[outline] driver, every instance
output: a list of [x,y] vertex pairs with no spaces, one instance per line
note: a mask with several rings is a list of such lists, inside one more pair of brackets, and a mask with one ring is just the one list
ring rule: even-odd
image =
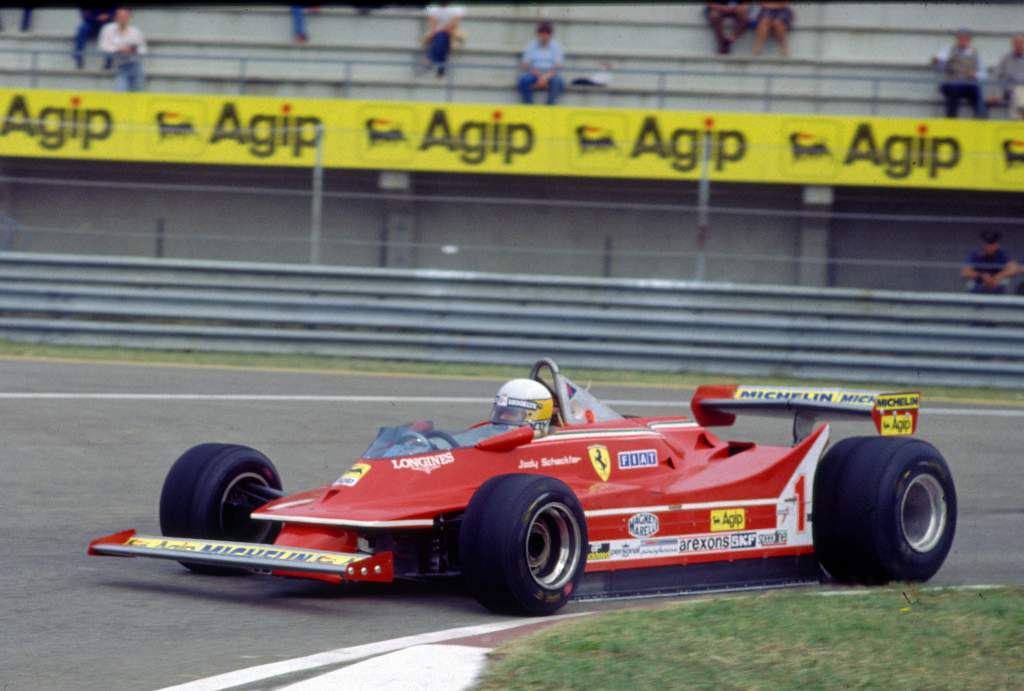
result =
[[495,424],[503,424],[517,426],[530,425],[533,429],[535,438],[543,437],[548,431],[553,412],[553,401],[550,391],[542,384],[531,379],[522,378],[509,381],[500,388],[495,399],[490,421]]

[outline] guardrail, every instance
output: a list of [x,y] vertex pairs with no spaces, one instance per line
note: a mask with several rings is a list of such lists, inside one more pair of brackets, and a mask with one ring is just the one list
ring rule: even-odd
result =
[[415,269],[382,269],[0,252],[0,338],[41,343],[146,348],[328,355],[430,361],[524,364],[549,354],[568,366],[815,378],[914,385],[927,384],[1015,387],[1024,386],[1024,298],[702,283],[661,280],[572,278]]
[[[809,95],[792,92],[792,83],[839,82],[850,86],[861,84],[867,87],[871,115],[879,114],[883,85],[902,87],[919,84],[936,87],[941,77],[921,77],[880,75],[822,74],[818,72],[783,74],[771,70],[732,72],[687,69],[615,68],[616,84],[611,90],[630,88],[631,77],[647,77],[655,80],[655,87],[642,90],[656,95],[656,109],[664,109],[669,92],[678,92],[679,88],[670,88],[669,80],[675,78],[703,78],[756,81],[760,83],[761,107],[762,112],[772,112],[776,103]],[[345,98],[350,98],[352,88],[358,78],[357,67],[396,67],[409,69],[411,74],[421,65],[421,59],[395,60],[359,58],[326,58],[247,55],[228,55],[158,52],[147,57],[147,61],[203,61],[215,64],[234,64],[234,70],[220,74],[197,73],[196,77],[221,79],[235,82],[238,93],[243,94],[250,83],[275,79],[253,71],[252,67],[264,64],[277,64],[301,67],[318,68],[304,74],[334,74]],[[519,69],[519,58],[515,57],[507,61],[479,62],[454,61],[448,64],[443,81],[437,82],[434,88],[443,89],[444,101],[451,102],[460,86],[478,86],[459,82],[461,74],[505,68],[509,75],[508,89],[512,89]],[[0,54],[28,55],[29,61],[27,70],[31,87],[36,87],[41,73],[40,57],[45,55],[69,57],[71,52],[51,49],[20,48],[0,48]],[[602,69],[599,65],[568,64],[562,71],[566,77],[586,76]],[[982,83],[1005,86],[999,80],[989,79]],[[723,90],[720,95],[727,96],[732,92]],[[100,53],[87,53],[95,59]],[[787,86],[778,89],[780,83]]]

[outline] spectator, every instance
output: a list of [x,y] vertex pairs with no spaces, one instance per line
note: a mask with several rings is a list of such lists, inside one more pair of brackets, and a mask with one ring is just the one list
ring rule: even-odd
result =
[[427,6],[425,10],[428,24],[428,31],[424,39],[424,43],[428,59],[436,68],[437,77],[444,76],[453,41],[459,29],[460,20],[465,14],[465,9],[460,6],[450,6],[446,1],[438,4]]
[[126,8],[119,8],[115,15],[115,21],[107,24],[100,30],[99,41],[100,49],[116,63],[115,91],[133,92],[142,90],[144,77],[141,58],[147,51],[146,41],[140,30],[129,23],[131,19],[131,12]]
[[971,293],[994,294],[1005,294],[1009,278],[1019,272],[1017,262],[1010,260],[1000,246],[1002,234],[994,229],[981,232],[982,245],[981,249],[972,251],[968,256],[966,263],[961,270],[961,277],[968,280],[967,287]]
[[522,73],[518,81],[518,87],[523,103],[530,105],[533,101],[532,89],[548,89],[547,104],[554,105],[565,87],[564,79],[558,74],[564,60],[564,55],[558,43],[552,39],[553,29],[551,23],[544,21],[537,26],[537,38],[526,47],[522,56]]
[[945,79],[939,87],[946,101],[946,117],[956,119],[960,101],[966,99],[971,105],[976,118],[985,118],[985,109],[978,77],[983,71],[981,58],[977,50],[971,46],[972,35],[969,29],[961,28],[956,33],[956,43],[933,56],[932,64],[938,66],[944,73]]
[[780,52],[784,57],[789,55],[787,36],[792,26],[794,15],[789,2],[760,2],[759,7],[759,12],[756,19],[756,33],[753,51],[754,55],[759,55],[770,32],[774,34],[779,44]]
[[[86,42],[91,39],[97,37],[103,25],[113,20],[116,8],[112,7],[96,8],[80,7],[81,22],[75,37],[74,50],[73,54],[77,69],[82,69],[84,65],[83,54]],[[109,57],[105,62],[104,69],[110,69],[111,65]]]
[[317,14],[321,11],[319,6],[290,5],[290,9],[292,18],[292,24],[293,40],[297,43],[304,44],[308,42],[308,36],[306,32],[305,15],[306,12]]
[[[29,6],[22,7],[22,12],[20,24],[20,32],[26,32],[30,29],[33,7]],[[4,27],[2,18],[0,18],[0,31],[2,31]]]
[[[745,32],[748,27],[749,17],[749,2],[733,1],[725,2],[709,2],[705,4],[704,15],[714,32],[718,46],[717,50],[719,54],[729,54],[733,45]],[[727,32],[725,26],[727,22],[732,23],[732,32]]]
[[1024,119],[1024,32],[1013,37],[1011,44],[1011,51],[1004,56],[997,67],[997,76],[1002,83],[1010,119]]

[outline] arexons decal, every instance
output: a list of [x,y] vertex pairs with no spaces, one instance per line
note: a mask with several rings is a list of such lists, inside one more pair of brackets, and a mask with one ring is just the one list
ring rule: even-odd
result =
[[76,95],[69,97],[66,106],[44,106],[35,111],[26,95],[15,94],[8,104],[0,131],[0,137],[7,137],[12,134],[20,133],[34,140],[41,149],[54,151],[63,149],[66,145],[75,146],[84,151],[88,151],[94,143],[108,139],[114,130],[114,120],[110,110],[104,108],[84,106],[84,99]]

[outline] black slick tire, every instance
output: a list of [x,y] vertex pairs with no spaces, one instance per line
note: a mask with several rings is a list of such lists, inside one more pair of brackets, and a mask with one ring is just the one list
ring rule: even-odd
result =
[[[166,476],[160,497],[160,524],[164,536],[262,543],[274,542],[280,524],[249,519],[248,512],[262,502],[240,495],[246,483],[266,486],[278,491],[282,489],[280,477],[272,462],[259,451],[246,446],[208,443],[193,447],[177,459]],[[245,570],[181,562],[187,568],[198,573],[225,575],[242,574]]]
[[501,613],[536,615],[550,615],[566,604],[580,584],[588,551],[588,541],[585,516],[577,498],[565,483],[551,477],[523,474],[497,476],[484,483],[473,496],[463,517],[459,537],[460,561],[465,582],[472,595],[488,609]]
[[814,483],[812,524],[815,549],[822,566],[833,579],[845,583],[875,585],[895,581],[926,581],[940,569],[952,545],[957,520],[957,500],[952,476],[944,459],[932,445],[918,439],[870,437],[852,437],[841,441],[828,451],[818,466]]

